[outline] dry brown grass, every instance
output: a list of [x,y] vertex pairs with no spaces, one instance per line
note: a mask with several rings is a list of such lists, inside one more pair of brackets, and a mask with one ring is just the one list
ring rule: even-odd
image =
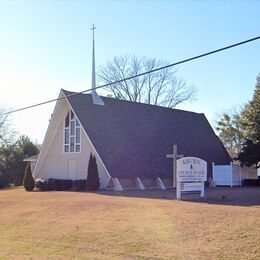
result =
[[[224,199],[229,203],[222,203],[218,194],[217,198],[209,192],[208,200],[180,201],[175,200],[171,190],[166,192],[167,199],[161,199],[162,191],[146,191],[137,193],[133,191],[129,191],[122,194],[110,192],[95,193],[55,192],[25,192],[21,187],[19,189],[0,191],[0,259],[123,259],[260,259],[260,207],[257,200],[250,206],[236,206],[232,205],[233,200],[231,195]],[[255,189],[255,196],[260,196],[260,191]]]

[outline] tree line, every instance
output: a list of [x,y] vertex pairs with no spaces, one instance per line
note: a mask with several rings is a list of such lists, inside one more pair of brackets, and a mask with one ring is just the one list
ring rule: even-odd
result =
[[251,100],[244,105],[239,111],[233,111],[229,113],[224,113],[221,118],[217,123],[216,131],[218,131],[219,137],[228,151],[231,157],[236,160],[239,160],[242,166],[244,165],[248,166],[255,165],[256,167],[260,167],[259,163],[260,161],[260,73],[256,79],[256,83],[253,96]]
[[[0,119],[0,188],[4,188],[14,186],[18,186],[22,185],[25,170],[27,162],[22,161],[24,158],[32,156],[38,154],[39,150],[39,145],[34,144],[29,137],[24,135],[18,136],[16,132],[10,127],[10,122],[6,116],[2,116]],[[0,113],[4,113],[5,109],[0,109]]]

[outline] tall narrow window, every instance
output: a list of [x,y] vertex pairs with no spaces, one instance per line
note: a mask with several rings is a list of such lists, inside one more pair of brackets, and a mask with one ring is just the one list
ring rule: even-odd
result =
[[64,120],[64,151],[65,153],[69,153],[80,152],[81,143],[80,126],[78,119],[76,117],[72,111],[69,111]]

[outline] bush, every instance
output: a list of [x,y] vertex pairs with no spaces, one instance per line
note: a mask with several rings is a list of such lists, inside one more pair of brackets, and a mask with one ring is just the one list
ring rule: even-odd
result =
[[8,178],[9,176],[5,173],[7,172],[0,172],[0,189],[5,188],[7,187],[9,183],[9,178]]
[[49,179],[37,179],[36,182],[36,187],[42,191],[60,191],[73,190],[71,189],[78,191],[85,190],[86,188],[86,180],[76,180],[58,179],[51,178]]
[[87,182],[87,186],[89,190],[98,190],[99,186],[100,186],[98,170],[95,156],[92,155],[92,152],[90,155],[88,169]]
[[63,179],[59,179],[49,178],[51,179],[47,179],[47,190],[60,191],[64,191],[68,190],[72,188],[72,180]]
[[53,186],[54,186],[53,190],[60,191],[64,191],[68,190],[72,188],[72,180],[62,179],[52,179],[53,181]]
[[23,184],[26,191],[33,191],[34,187],[35,187],[35,183],[33,178],[32,175],[30,163],[28,163],[26,167],[23,181]]
[[74,190],[79,191],[86,190],[86,180],[74,180],[73,182],[73,186]]
[[35,187],[42,191],[48,191],[49,189],[48,184],[48,180],[42,179],[36,179],[35,183]]
[[49,179],[47,179],[48,190],[56,190],[55,179],[51,178]]
[[243,186],[256,186],[260,187],[260,179],[244,179],[243,182]]

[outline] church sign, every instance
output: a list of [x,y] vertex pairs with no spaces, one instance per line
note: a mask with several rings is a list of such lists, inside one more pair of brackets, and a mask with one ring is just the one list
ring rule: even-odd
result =
[[193,157],[184,157],[182,158],[177,160],[177,198],[180,199],[182,193],[187,193],[200,192],[201,196],[204,197],[204,183],[207,179],[207,162],[199,158]]
[[197,192],[199,192],[201,191],[201,182],[182,182],[181,181],[180,186],[181,193]]
[[207,179],[207,162],[199,158],[191,157],[184,157],[178,160],[177,161],[177,181],[190,182],[197,182],[206,181]]

